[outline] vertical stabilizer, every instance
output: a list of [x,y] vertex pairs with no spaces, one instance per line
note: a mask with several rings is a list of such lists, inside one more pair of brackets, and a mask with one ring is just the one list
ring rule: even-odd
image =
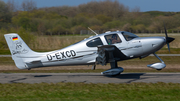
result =
[[[27,45],[21,38],[18,34],[14,33],[10,33],[12,34],[6,34],[4,35],[9,48],[12,56],[12,58],[14,61],[16,65],[19,69],[29,69],[29,67],[26,62],[27,61],[29,61],[27,57],[34,56],[38,56],[38,53],[35,52],[30,49]],[[31,60],[33,61],[32,58]]]

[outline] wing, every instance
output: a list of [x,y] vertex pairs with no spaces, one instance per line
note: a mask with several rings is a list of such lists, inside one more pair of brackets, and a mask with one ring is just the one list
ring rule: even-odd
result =
[[[102,65],[106,65],[108,63],[113,63],[111,62],[116,63],[118,61],[122,60],[126,60],[127,58],[127,56],[122,53],[115,45],[102,45],[104,46],[99,46],[98,49],[98,55],[96,59],[97,63],[101,64]],[[117,67],[116,65],[115,67]]]

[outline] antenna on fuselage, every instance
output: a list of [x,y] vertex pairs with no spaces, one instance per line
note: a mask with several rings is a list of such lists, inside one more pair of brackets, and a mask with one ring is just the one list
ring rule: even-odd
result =
[[88,29],[92,31],[94,34],[99,35],[97,33],[88,27]]

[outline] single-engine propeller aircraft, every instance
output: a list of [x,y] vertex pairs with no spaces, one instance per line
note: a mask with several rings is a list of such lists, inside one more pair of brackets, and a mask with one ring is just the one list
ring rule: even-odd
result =
[[110,63],[111,69],[105,71],[100,74],[107,75],[118,75],[125,70],[121,67],[117,67],[117,62],[120,61],[136,58],[143,58],[149,56],[150,54],[154,54],[154,56],[158,58],[161,62],[148,65],[147,66],[155,69],[160,70],[166,67],[165,63],[154,53],[159,50],[166,44],[168,45],[168,48],[170,52],[169,43],[171,42],[175,39],[174,38],[168,37],[165,26],[164,25],[165,31],[165,33],[166,37],[139,37],[129,32],[123,31],[115,31],[111,32],[109,31],[105,33],[93,36],[76,43],[67,47],[62,49],[49,52],[45,52],[41,53],[32,51],[21,38],[18,34],[14,33],[6,34],[4,35],[11,53],[13,59],[16,65],[19,69],[28,69],[40,67],[55,66],[79,65],[93,65],[92,69],[95,69],[96,64],[107,65],[105,64]]

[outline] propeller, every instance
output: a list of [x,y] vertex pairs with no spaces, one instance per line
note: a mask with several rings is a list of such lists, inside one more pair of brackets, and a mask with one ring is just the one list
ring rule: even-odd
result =
[[175,38],[169,37],[168,37],[165,24],[164,23],[164,27],[166,38],[166,43],[169,51],[170,53],[170,48],[169,43],[173,41],[174,39],[175,41]]

